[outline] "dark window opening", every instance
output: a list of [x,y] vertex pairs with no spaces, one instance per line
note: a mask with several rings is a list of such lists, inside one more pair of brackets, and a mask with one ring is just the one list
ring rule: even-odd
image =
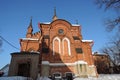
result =
[[42,45],[43,47],[47,47],[47,43],[44,41],[43,40]]
[[104,59],[104,56],[101,56],[101,59]]
[[57,73],[53,75],[56,76],[57,76],[57,77],[62,75],[58,74],[60,73]]
[[59,29],[58,32],[60,34],[64,34],[64,30],[63,29]]
[[73,80],[73,74],[71,73],[66,73],[66,79],[69,80]]
[[79,53],[83,53],[83,52],[82,48],[76,48],[76,52]]
[[73,36],[73,39],[75,40],[79,40],[81,39],[77,36]]
[[42,52],[45,53],[49,53],[49,48],[42,48]]

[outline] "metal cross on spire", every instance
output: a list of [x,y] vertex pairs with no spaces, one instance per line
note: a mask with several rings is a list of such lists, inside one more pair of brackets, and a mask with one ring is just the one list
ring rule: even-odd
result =
[[53,19],[53,21],[57,19],[58,19],[56,13],[56,7],[54,7],[54,15],[52,19]]

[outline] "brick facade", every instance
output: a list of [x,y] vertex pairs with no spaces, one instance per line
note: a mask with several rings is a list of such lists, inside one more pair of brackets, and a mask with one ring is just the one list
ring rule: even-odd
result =
[[109,74],[113,72],[112,67],[112,63],[108,54],[102,53],[102,54],[97,52],[96,51],[93,55],[95,65],[97,68],[97,72],[100,74]]
[[30,25],[28,27],[27,31],[26,38],[21,38],[20,41],[21,51],[30,52],[40,52],[39,63],[39,74],[42,76],[52,76],[53,73],[58,72],[62,74],[64,77],[65,73],[70,72],[74,74],[76,76],[97,76],[96,68],[94,65],[92,53],[92,49],[93,41],[91,40],[83,40],[81,32],[81,26],[76,24],[74,25],[65,20],[61,19],[58,19],[55,17],[52,22],[48,23],[39,23],[38,25],[40,29],[40,31],[35,33],[33,33],[33,28],[31,22]]

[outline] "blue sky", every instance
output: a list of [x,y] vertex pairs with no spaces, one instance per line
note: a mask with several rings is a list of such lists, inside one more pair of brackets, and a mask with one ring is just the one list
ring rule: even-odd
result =
[[[19,41],[20,38],[24,38],[26,35],[27,28],[29,24],[30,20],[30,18],[32,15],[34,32],[39,31],[38,24],[38,22],[51,22],[54,12],[54,7],[56,7],[56,12],[59,19],[64,19],[73,24],[75,24],[77,19],[78,23],[82,26],[82,31],[83,39],[92,40],[94,40],[93,52],[95,51],[99,51],[105,44],[108,40],[108,36],[111,36],[105,31],[105,27],[103,23],[105,19],[106,19],[112,15],[115,13],[113,12],[105,11],[102,9],[100,9],[94,4],[94,0],[0,0],[0,36],[2,36],[3,37],[13,45],[19,48],[20,48]],[[10,53],[14,52],[18,52],[20,51],[12,47],[5,42],[3,40],[3,44],[1,48],[0,49],[0,68],[1,68],[8,63],[10,63],[11,57]]]

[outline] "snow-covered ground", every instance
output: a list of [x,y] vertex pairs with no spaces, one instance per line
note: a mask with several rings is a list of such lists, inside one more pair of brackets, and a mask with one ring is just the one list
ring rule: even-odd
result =
[[98,78],[88,77],[90,78],[76,78],[73,80],[120,80],[120,74],[100,74]]
[[47,77],[40,77],[36,79],[39,80],[52,80]]
[[[120,74],[100,74],[98,78],[88,77],[90,78],[76,78],[73,80],[120,80]],[[17,76],[14,76],[12,77],[0,77],[0,80],[33,80],[30,78]],[[51,80],[49,78],[45,77],[41,77],[36,80]]]
[[14,77],[0,77],[0,80],[33,80],[33,79],[26,77],[16,76],[12,76]]

